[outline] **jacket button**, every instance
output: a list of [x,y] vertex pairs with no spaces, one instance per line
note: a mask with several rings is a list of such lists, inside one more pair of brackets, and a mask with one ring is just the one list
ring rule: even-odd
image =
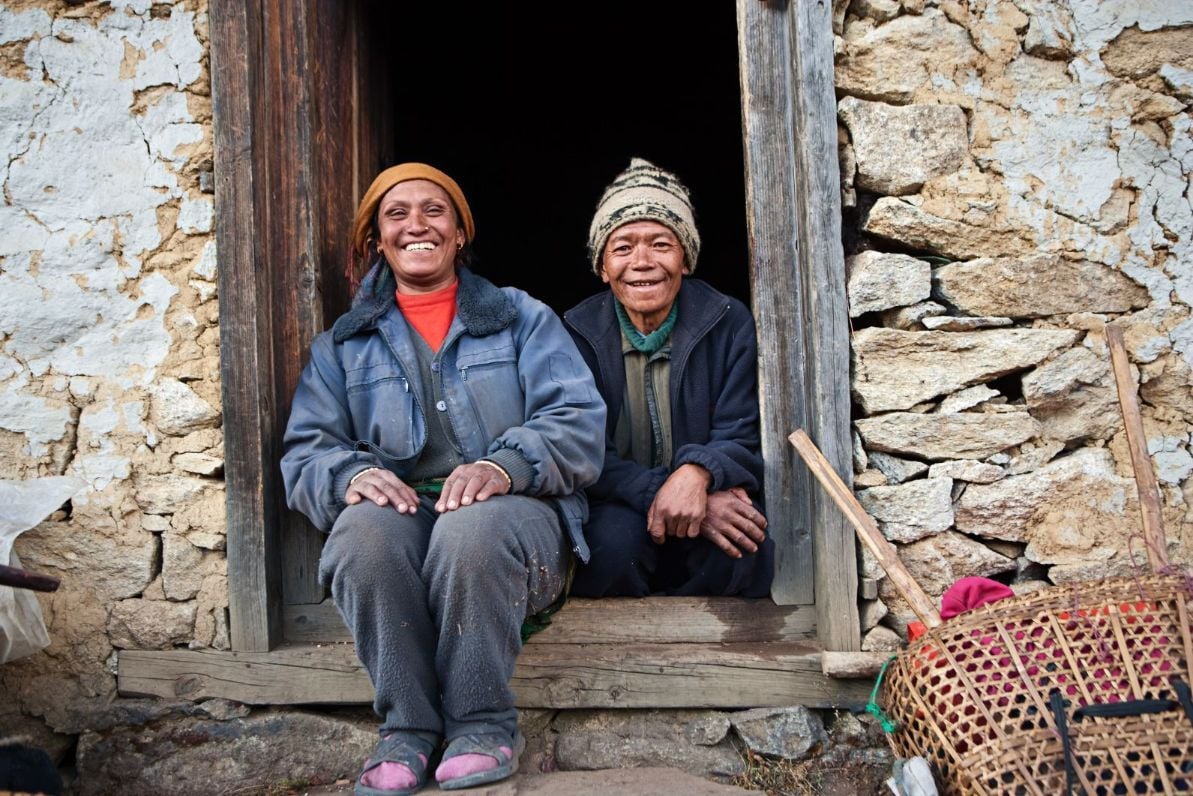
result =
[[440,363],[436,362],[433,362],[430,367],[431,367],[432,372],[439,372],[440,368]]
[[436,405],[437,410],[444,413],[447,409],[447,405],[445,401],[439,400]]

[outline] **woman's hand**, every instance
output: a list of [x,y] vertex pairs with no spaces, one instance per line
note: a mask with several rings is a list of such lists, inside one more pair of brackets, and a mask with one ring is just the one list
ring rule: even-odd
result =
[[733,559],[741,558],[744,553],[754,553],[765,539],[766,518],[754,507],[746,491],[739,486],[729,490],[716,492],[708,496],[707,514],[700,527],[701,534]]
[[380,506],[391,505],[400,513],[414,514],[418,511],[419,500],[416,492],[390,471],[380,468],[375,468],[361,472],[349,485],[345,494],[345,502],[349,505],[354,505],[364,500],[370,500]]
[[493,496],[508,494],[511,487],[511,481],[503,469],[496,465],[485,461],[479,461],[457,466],[446,479],[435,509],[442,513],[470,505],[473,501],[483,501]]
[[705,516],[708,496],[707,489],[712,477],[707,470],[696,464],[686,464],[680,466],[670,475],[656,494],[647,515],[647,529],[655,544],[663,544],[666,535],[693,538],[700,534],[700,528]]

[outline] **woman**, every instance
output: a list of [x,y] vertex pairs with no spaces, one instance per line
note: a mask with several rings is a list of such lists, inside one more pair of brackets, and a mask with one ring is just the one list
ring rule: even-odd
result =
[[431,755],[447,741],[435,778],[445,790],[505,779],[516,770],[521,743],[509,680],[521,645],[520,628],[525,617],[549,606],[561,595],[571,555],[588,556],[581,528],[587,512],[582,490],[600,474],[605,409],[586,367],[555,313],[520,290],[497,287],[463,267],[474,233],[473,217],[461,189],[449,176],[425,164],[405,163],[380,173],[357,207],[352,246],[357,262],[372,263],[347,313],[312,342],[311,357],[297,388],[285,438],[282,465],[288,503],[329,535],[320,562],[320,578],[330,589],[375,689],[381,740],[356,784],[356,794],[411,794],[426,784]]

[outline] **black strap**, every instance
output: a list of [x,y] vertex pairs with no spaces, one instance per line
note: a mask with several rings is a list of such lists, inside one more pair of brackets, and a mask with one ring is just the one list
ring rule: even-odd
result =
[[1077,783],[1077,778],[1072,756],[1071,744],[1067,724],[1064,699],[1059,689],[1053,689],[1049,696],[1049,703],[1062,744],[1066,777],[1066,794],[1072,794]]
[[1193,721],[1193,697],[1190,693],[1190,688],[1177,676],[1173,676],[1171,683],[1179,699],[1152,699],[1087,705],[1077,709],[1073,715],[1074,721],[1087,717],[1102,717],[1113,718],[1165,712],[1181,707],[1192,723]]
[[[1079,720],[1085,717],[1121,717],[1163,712],[1180,706],[1193,724],[1193,695],[1189,686],[1178,675],[1171,678],[1171,684],[1177,695],[1177,700],[1156,699],[1089,705],[1074,710],[1073,719]],[[1070,795],[1078,784],[1065,710],[1065,701],[1059,689],[1053,689],[1049,695],[1049,703],[1062,744],[1066,776],[1066,793]]]
[[1175,708],[1179,705],[1175,700],[1161,699],[1150,699],[1087,705],[1076,710],[1073,715],[1074,720],[1079,720],[1086,717],[1101,717],[1114,718],[1164,712]]
[[1193,722],[1193,695],[1191,695],[1190,686],[1181,680],[1179,676],[1174,676],[1171,681],[1174,689],[1177,693],[1179,701],[1184,710],[1187,717],[1192,724]]

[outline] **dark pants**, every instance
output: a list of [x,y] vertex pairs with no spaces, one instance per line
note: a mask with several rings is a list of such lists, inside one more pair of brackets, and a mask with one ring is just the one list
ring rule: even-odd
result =
[[620,501],[592,504],[585,535],[591,551],[590,563],[578,567],[570,594],[583,597],[644,596],[657,593],[688,596],[732,596],[761,597],[768,596],[773,576],[774,545],[769,536],[756,553],[743,555],[740,559],[731,558],[709,541],[701,537],[689,539],[668,536],[662,546],[653,543],[646,529],[646,517]]
[[439,738],[500,729],[513,736],[518,720],[509,683],[521,644],[521,625],[525,617],[550,605],[561,594],[570,557],[557,515],[549,504],[526,496],[500,496],[440,515],[433,510],[434,498],[423,497],[416,515],[407,515],[367,502],[347,507],[334,524],[321,556],[320,578],[330,586],[336,604],[352,632],[358,654],[375,688],[374,709],[382,719],[381,732],[409,731],[434,744]]

